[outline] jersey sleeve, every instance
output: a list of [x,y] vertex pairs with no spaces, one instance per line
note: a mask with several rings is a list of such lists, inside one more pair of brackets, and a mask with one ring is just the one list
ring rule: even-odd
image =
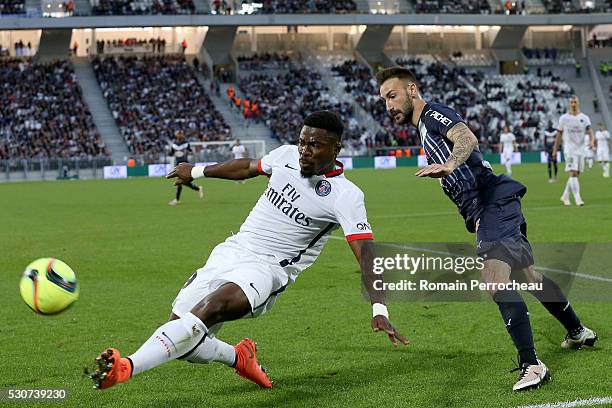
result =
[[358,189],[354,189],[342,195],[336,201],[334,205],[334,211],[337,221],[341,226],[348,242],[365,239],[373,239],[372,229],[368,222],[363,193]]
[[557,130],[559,131],[563,131],[563,130],[565,115],[562,115],[559,119],[557,126]]
[[446,137],[448,130],[449,130],[459,123],[466,123],[465,121],[456,111],[449,107],[445,106],[436,106],[428,109],[424,116],[423,121],[427,129],[435,133],[438,133]]
[[297,149],[296,146],[287,145],[283,145],[272,151],[259,160],[258,165],[258,169],[260,174],[270,176],[273,172],[273,168],[283,164],[280,164],[283,157],[290,152],[293,148]]
[[584,118],[586,123],[586,130],[590,129],[591,127],[591,122],[589,116],[585,115],[584,114]]

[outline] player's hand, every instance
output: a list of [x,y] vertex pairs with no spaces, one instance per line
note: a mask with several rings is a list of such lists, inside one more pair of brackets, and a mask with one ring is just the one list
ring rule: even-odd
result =
[[390,340],[394,347],[397,347],[397,343],[398,339],[403,345],[408,345],[409,343],[408,339],[406,338],[397,331],[386,317],[382,315],[377,315],[372,318],[371,325],[374,332],[384,331],[388,336]]
[[194,180],[191,176],[191,171],[194,166],[188,163],[181,163],[173,169],[166,177],[167,179],[176,178],[173,185],[177,186],[183,184],[187,184]]
[[422,177],[441,178],[447,176],[452,173],[453,169],[451,165],[447,164],[431,164],[419,170],[415,175],[418,177]]

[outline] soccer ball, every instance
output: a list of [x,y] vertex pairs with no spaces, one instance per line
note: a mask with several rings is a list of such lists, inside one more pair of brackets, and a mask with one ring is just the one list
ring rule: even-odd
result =
[[53,258],[42,258],[36,260],[28,265],[25,270],[20,282],[20,289],[21,295],[26,304],[34,311],[39,314],[48,315],[59,313],[71,305],[78,297],[79,293],[79,289],[74,271],[65,263],[60,260]]

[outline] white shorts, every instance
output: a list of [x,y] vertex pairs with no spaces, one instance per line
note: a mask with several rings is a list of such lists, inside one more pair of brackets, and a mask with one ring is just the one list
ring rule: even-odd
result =
[[511,163],[513,155],[513,151],[505,151],[505,149],[502,153],[502,164],[505,164],[509,162]]
[[597,148],[597,161],[604,162],[609,161],[609,149],[606,145],[604,149]]
[[271,309],[277,298],[285,289],[290,282],[286,273],[273,257],[262,256],[240,246],[230,238],[224,242],[216,246],[213,250],[204,266],[196,271],[187,281],[172,304],[172,310],[175,315],[181,317],[188,312],[198,303],[225,283],[231,282],[239,286],[246,295],[251,306],[251,312],[243,317],[256,317]]
[[591,149],[586,148],[585,151],[585,158],[590,159],[592,159],[594,156],[594,151]]
[[565,171],[568,172],[572,171],[583,172],[584,170],[584,155],[574,154],[565,154],[565,163],[566,161]]

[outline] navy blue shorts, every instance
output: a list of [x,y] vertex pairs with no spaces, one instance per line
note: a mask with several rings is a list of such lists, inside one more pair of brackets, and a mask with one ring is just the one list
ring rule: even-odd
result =
[[476,254],[485,259],[497,259],[510,265],[513,270],[525,268],[534,263],[531,245],[527,239],[527,225],[521,210],[521,195],[517,194],[507,198],[499,199],[486,204],[482,209],[476,234],[477,242]]

